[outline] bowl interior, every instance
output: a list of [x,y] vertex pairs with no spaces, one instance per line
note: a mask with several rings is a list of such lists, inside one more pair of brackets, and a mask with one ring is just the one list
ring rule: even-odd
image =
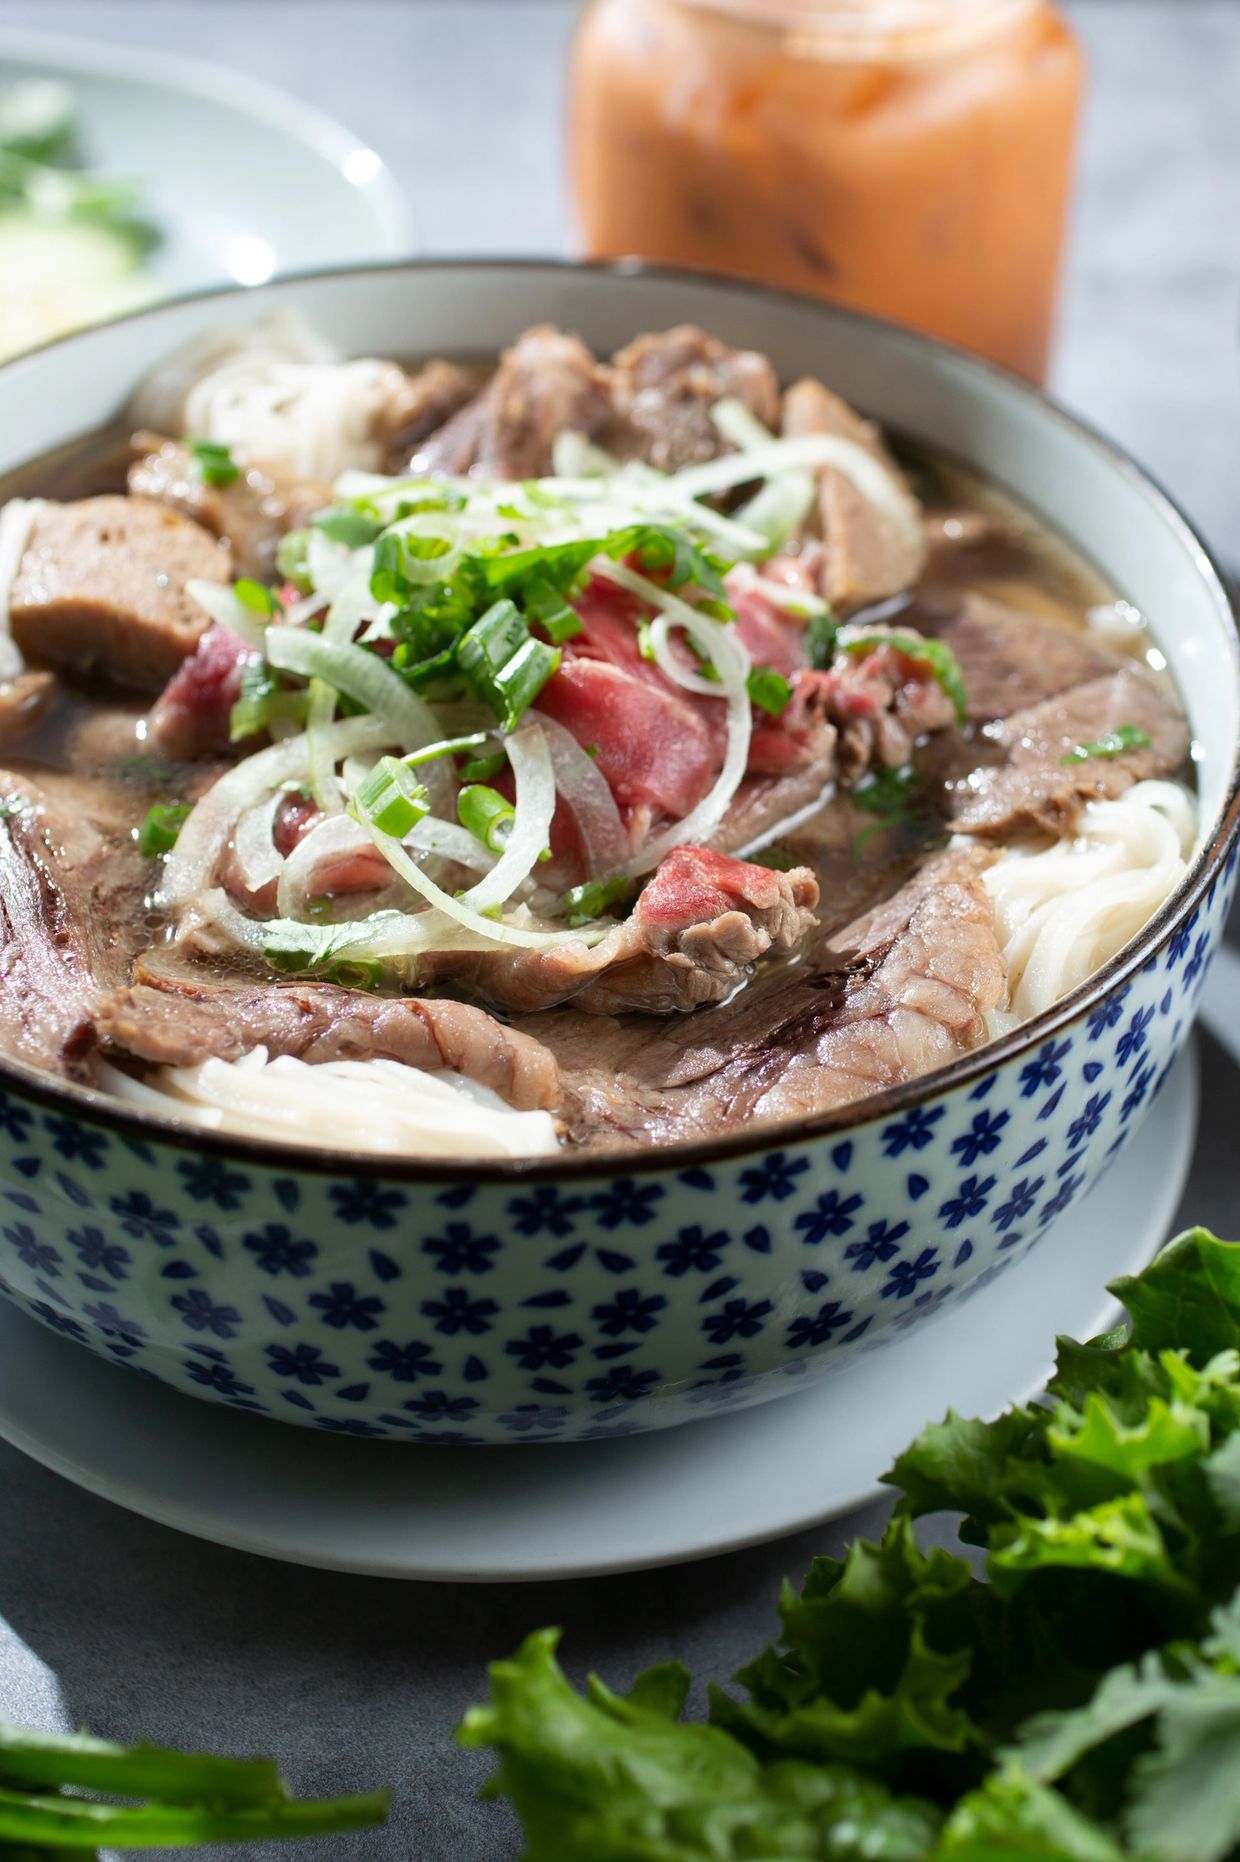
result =
[[[1091,559],[1109,582],[1148,616],[1183,698],[1193,733],[1201,806],[1199,851],[1184,887],[1121,958],[1058,1005],[955,1069],[997,1066],[1135,970],[1216,869],[1236,810],[1240,707],[1240,656],[1229,600],[1202,544],[1172,504],[1127,457],[1018,380],[908,331],[759,288],[682,275],[540,262],[448,261],[312,275],[244,292],[207,293],[72,337],[0,368],[0,474],[115,419],[152,361],[209,327],[246,324],[275,309],[294,309],[348,354],[494,354],[529,324],[552,321],[577,331],[599,352],[617,348],[639,331],[695,321],[726,340],[767,351],[784,379],[817,374],[865,412],[923,443],[945,450],[1009,493]],[[884,1105],[870,1099],[813,1123],[835,1127],[876,1117]],[[556,1171],[560,1159],[495,1167],[498,1174]],[[642,1164],[683,1164],[684,1145],[647,1155]],[[923,1098],[943,1082],[938,1073],[902,1091]],[[98,1105],[98,1095],[70,1087],[62,1090]],[[332,1159],[307,1152],[308,1169]],[[744,1145],[774,1142],[770,1130]]]
[[1202,805],[1202,845],[1211,841],[1233,790],[1240,733],[1240,678],[1231,610],[1204,548],[1174,508],[1126,457],[1015,379],[914,334],[795,298],[713,280],[537,263],[484,261],[389,267],[287,280],[255,291],[214,294],[163,307],[28,356],[0,371],[0,473],[111,420],[154,358],[208,326],[249,322],[270,309],[292,307],[352,354],[494,353],[531,322],[554,321],[575,329],[596,349],[612,350],[639,330],[695,320],[727,340],[767,350],[785,379],[816,373],[875,418],[956,456],[1023,502],[1089,557],[1122,594],[1149,617],[1192,719]]

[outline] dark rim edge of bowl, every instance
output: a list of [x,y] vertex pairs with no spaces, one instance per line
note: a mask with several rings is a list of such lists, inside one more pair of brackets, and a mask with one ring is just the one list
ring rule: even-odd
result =
[[[1218,880],[1240,825],[1240,735],[1238,731],[1226,798],[1211,842],[1198,851],[1181,885],[1118,954],[1048,1009],[946,1067],[829,1112],[764,1124],[696,1142],[622,1146],[592,1154],[503,1159],[416,1159],[369,1151],[334,1150],[207,1129],[129,1109],[99,1090],[70,1081],[52,1082],[35,1070],[0,1055],[0,1083],[10,1084],[19,1096],[50,1109],[69,1109],[137,1143],[226,1156],[257,1166],[311,1175],[368,1176],[440,1184],[467,1174],[479,1183],[518,1183],[678,1172],[837,1135],[891,1117],[915,1104],[956,1090],[1040,1047],[1145,968]],[[619,281],[649,279],[669,284],[720,286],[755,299],[821,312],[826,318],[876,330],[922,354],[947,356],[958,369],[991,378],[1006,392],[1033,403],[1125,477],[1179,539],[1228,623],[1233,689],[1240,695],[1240,618],[1214,554],[1166,488],[1122,447],[1022,377],[963,349],[887,319],[726,273],[679,269],[632,259],[593,261],[515,255],[412,258],[318,268],[285,275],[253,288],[225,284],[178,296],[53,340],[0,364],[0,380],[40,365],[46,354],[90,341],[102,331],[156,319],[179,306],[242,298],[260,304],[266,292],[335,279],[451,271],[585,273]]]

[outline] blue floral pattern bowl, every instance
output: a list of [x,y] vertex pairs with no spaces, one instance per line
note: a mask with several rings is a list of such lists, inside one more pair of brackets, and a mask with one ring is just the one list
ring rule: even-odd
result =
[[153,354],[214,323],[290,304],[355,353],[497,348],[523,324],[555,316],[601,346],[686,317],[769,351],[787,375],[812,367],[882,419],[950,448],[1042,509],[1151,617],[1185,699],[1197,740],[1203,841],[1185,886],[1120,958],[1052,1011],[943,1073],[812,1123],[739,1132],[710,1144],[462,1169],[308,1150],[176,1129],[10,1067],[0,1069],[0,1288],[24,1311],[103,1355],[196,1396],[336,1433],[458,1443],[572,1440],[671,1426],[715,1408],[761,1402],[871,1350],[897,1351],[902,1334],[1030,1250],[1135,1133],[1180,1050],[1235,886],[1238,657],[1225,595],[1192,532],[1136,469],[1027,388],[921,338],[790,299],[700,280],[556,267],[443,265],[343,274],[176,305],[76,338],[0,372],[1,441],[0,472],[104,420]]

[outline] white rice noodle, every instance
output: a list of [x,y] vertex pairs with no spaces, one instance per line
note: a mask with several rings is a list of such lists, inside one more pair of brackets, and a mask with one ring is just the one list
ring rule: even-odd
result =
[[387,404],[402,392],[405,376],[393,363],[371,359],[340,361],[298,319],[274,317],[251,329],[217,331],[177,352],[154,371],[135,397],[132,413],[138,424],[227,446],[237,458],[329,482],[350,467],[373,469],[383,462],[380,415]]
[[484,878],[464,895],[463,903],[479,913],[504,905],[533,871],[549,844],[551,824],[556,804],[556,787],[551,754],[541,727],[534,723],[521,726],[506,742],[507,755],[515,777],[515,815],[510,836],[497,863]]
[[[219,856],[239,817],[284,783],[304,778],[308,774],[310,749],[307,733],[302,733],[244,759],[222,777],[198,800],[182,827],[176,845],[166,858],[158,901],[170,910],[187,906],[211,883]],[[351,718],[329,725],[323,733],[324,749],[334,760],[351,753],[383,747],[390,738],[390,727],[373,716]]]
[[536,718],[549,746],[557,791],[574,817],[582,842],[588,877],[594,879],[617,869],[629,852],[628,838],[613,793],[596,763],[562,724],[533,710],[530,715]]
[[0,514],[0,681],[12,680],[21,674],[25,666],[24,659],[12,637],[10,623],[11,592],[28,545],[34,524],[44,504],[44,499],[14,499],[8,500]]
[[[1184,878],[1196,834],[1196,809],[1192,796],[1179,783],[1148,781],[1136,784],[1118,800],[1087,804],[1076,837],[1034,850],[1007,848],[983,875],[983,882],[994,901],[1007,971],[1010,1015],[1020,1022],[1048,1008],[1117,954],[1142,928]],[[1003,1016],[991,1033],[1015,1024]]]
[[[727,745],[723,765],[712,789],[684,818],[650,840],[618,870],[632,878],[654,869],[674,846],[707,841],[722,821],[747,768],[753,717],[746,684],[753,665],[735,630],[702,613],[621,563],[600,557],[593,566],[596,573],[635,593],[660,611],[650,630],[651,649],[661,669],[671,681],[694,694],[727,702]],[[671,649],[670,628],[683,627],[704,659],[712,663],[719,676],[717,684],[684,665]]]
[[555,1124],[548,1112],[516,1112],[493,1092],[453,1072],[432,1073],[383,1058],[310,1064],[289,1056],[271,1057],[259,1046],[235,1062],[213,1059],[189,1068],[158,1068],[142,1082],[110,1066],[102,1069],[105,1088],[136,1108],[213,1129],[325,1147],[402,1156],[479,1158],[547,1155],[559,1148]]

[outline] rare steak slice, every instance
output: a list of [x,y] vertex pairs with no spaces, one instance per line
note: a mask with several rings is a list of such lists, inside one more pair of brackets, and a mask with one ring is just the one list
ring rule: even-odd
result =
[[745,981],[763,958],[791,955],[813,926],[819,887],[808,867],[780,873],[698,847],[680,846],[669,853],[641,894],[630,917],[592,947],[577,940],[545,949],[445,954],[425,960],[424,976],[461,985],[508,1010],[525,1013],[567,1002],[596,1016],[636,1009],[662,1015],[723,1001]]

